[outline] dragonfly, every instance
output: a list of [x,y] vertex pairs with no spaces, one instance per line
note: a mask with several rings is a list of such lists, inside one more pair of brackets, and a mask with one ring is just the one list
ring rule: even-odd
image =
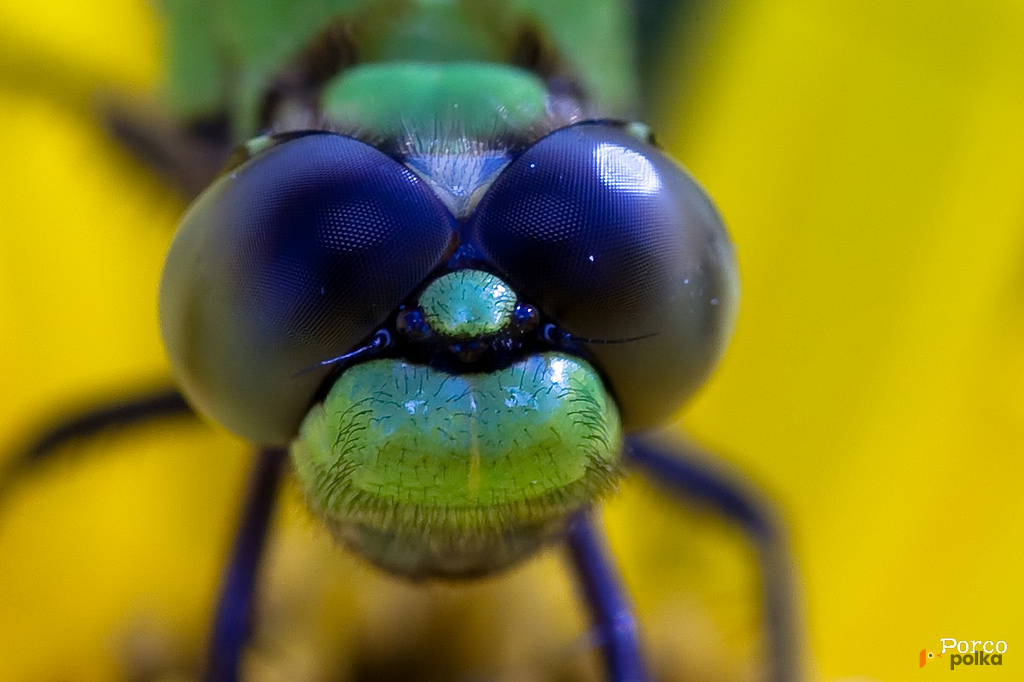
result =
[[198,412],[257,446],[236,540],[226,561],[204,675],[209,680],[236,680],[249,638],[269,526],[283,478],[291,471],[312,513],[344,547],[388,574],[414,580],[465,581],[508,571],[550,546],[562,546],[593,623],[594,640],[609,680],[650,679],[636,618],[594,515],[627,470],[638,472],[671,492],[709,505],[744,528],[761,559],[767,680],[798,678],[790,564],[774,513],[747,485],[695,463],[688,446],[657,441],[647,433],[670,418],[708,378],[725,348],[737,309],[738,279],[733,248],[717,210],[698,182],[656,145],[651,131],[637,120],[629,8],[620,2],[310,2],[298,12],[292,2],[264,0],[259,3],[166,2],[171,107],[181,124],[162,128],[114,116],[110,127],[128,146],[196,198],[182,219],[166,260],[160,290],[160,323],[176,387],[86,411],[46,431],[6,469],[0,492],[71,442],[105,429]]

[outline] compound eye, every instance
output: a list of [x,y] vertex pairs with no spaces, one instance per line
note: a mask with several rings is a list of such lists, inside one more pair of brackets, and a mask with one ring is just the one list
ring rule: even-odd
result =
[[289,442],[330,367],[305,371],[356,346],[374,331],[443,259],[454,238],[455,219],[423,181],[402,165],[362,141],[320,132],[282,141],[222,176],[203,193],[184,216],[166,259],[160,291],[161,329],[174,371],[188,397],[199,410],[247,439],[270,445]]
[[626,429],[657,424],[677,409],[711,371],[731,330],[738,289],[734,251],[718,215],[707,195],[683,169],[656,148],[617,125],[591,122],[560,129],[528,148],[503,171],[480,202],[468,230],[471,238],[517,289],[573,337],[592,340],[588,347],[616,393]]

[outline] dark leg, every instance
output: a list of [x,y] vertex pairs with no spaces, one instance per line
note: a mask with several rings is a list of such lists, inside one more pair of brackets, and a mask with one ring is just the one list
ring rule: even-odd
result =
[[615,682],[638,682],[649,679],[642,658],[636,621],[631,605],[610,558],[603,536],[594,526],[588,512],[581,512],[575,517],[570,526],[566,542],[595,625],[599,633],[601,647],[609,679]]
[[86,410],[65,420],[42,433],[33,441],[6,460],[0,473],[0,502],[17,480],[61,453],[62,447],[77,440],[86,439],[108,429],[123,428],[174,417],[190,416],[194,414],[179,392],[172,387],[158,389],[127,400],[110,403]]
[[672,448],[633,437],[627,440],[626,460],[657,483],[667,486],[672,492],[710,505],[724,515],[742,525],[753,541],[758,552],[764,592],[763,610],[767,640],[768,672],[765,678],[771,682],[790,682],[800,679],[798,623],[793,583],[794,567],[778,522],[774,513],[760,496],[748,488],[743,482],[685,460],[686,446]]
[[267,448],[260,451],[250,476],[239,529],[236,535],[229,562],[223,574],[221,590],[211,636],[205,679],[210,682],[233,682],[238,679],[241,654],[251,634],[253,606],[257,575],[277,497],[277,492],[287,454],[283,449]]
[[186,200],[191,201],[213,181],[224,164],[233,146],[227,116],[218,115],[186,124],[170,119],[157,108],[108,96],[102,107],[102,120],[109,135],[133,156],[162,178]]

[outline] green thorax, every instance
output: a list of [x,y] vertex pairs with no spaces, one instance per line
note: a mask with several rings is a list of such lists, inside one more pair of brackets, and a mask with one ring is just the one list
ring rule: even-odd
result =
[[[553,97],[543,103],[548,109],[562,107],[567,96],[577,101],[584,116],[627,116],[635,103],[630,18],[623,4],[615,0],[509,0],[505,2],[467,0],[164,0],[169,54],[167,89],[170,105],[186,119],[228,113],[236,140],[245,140],[276,121],[289,121],[295,108],[318,112],[324,108],[323,95],[329,93],[334,111],[349,111],[353,105],[374,106],[382,117],[370,120],[362,108],[353,121],[340,121],[374,137],[402,124],[394,102],[405,91],[405,115],[417,122],[429,115],[442,124],[453,117],[472,125],[473,117],[439,109],[471,88],[479,90],[481,74],[450,75],[438,65],[502,65],[520,70],[518,79],[507,70],[494,72],[494,83],[482,91],[497,100],[497,110],[508,112],[511,126],[527,125],[536,114],[538,85]],[[444,84],[430,89],[398,72],[366,71],[365,66],[434,65],[433,77]],[[366,104],[365,88],[386,83],[392,100]],[[319,121],[307,121],[299,114],[295,127],[315,127]],[[269,122],[266,115],[276,106],[280,110]]]
[[502,64],[482,62],[383,62],[356,66],[344,72],[325,86],[321,99],[322,113],[343,127],[384,140],[400,139],[413,133],[420,139],[429,138],[430,144],[418,143],[415,152],[438,153],[461,151],[430,148],[438,140],[468,139],[475,140],[503,140],[542,127],[548,116],[549,97],[543,81],[532,73]]

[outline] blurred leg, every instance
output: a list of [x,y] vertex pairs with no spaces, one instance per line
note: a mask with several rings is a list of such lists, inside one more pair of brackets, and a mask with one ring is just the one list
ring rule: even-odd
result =
[[626,451],[627,462],[658,484],[665,486],[673,493],[709,505],[725,516],[742,525],[757,549],[763,586],[763,615],[767,641],[768,673],[764,679],[774,682],[789,682],[800,679],[798,626],[794,590],[794,567],[780,525],[768,504],[744,483],[686,460],[686,446],[670,447],[632,437],[628,439]]
[[275,506],[279,484],[286,459],[286,450],[267,448],[259,451],[249,480],[240,523],[229,562],[223,575],[220,595],[211,636],[205,679],[211,682],[232,682],[239,679],[239,665],[241,656],[252,630],[252,616],[257,576],[269,525]]
[[577,514],[570,527],[567,538],[567,545],[595,626],[598,630],[602,652],[609,678],[615,682],[637,682],[649,679],[643,662],[635,617],[616,570],[612,563],[602,533],[595,528],[588,512]]
[[193,412],[179,392],[170,386],[141,394],[127,400],[112,402],[87,409],[62,420],[37,436],[35,440],[7,459],[0,470],[0,501],[19,479],[41,465],[61,455],[74,454],[74,450],[66,450],[65,446],[75,441],[92,437],[105,430],[130,427],[173,417],[190,416]]

